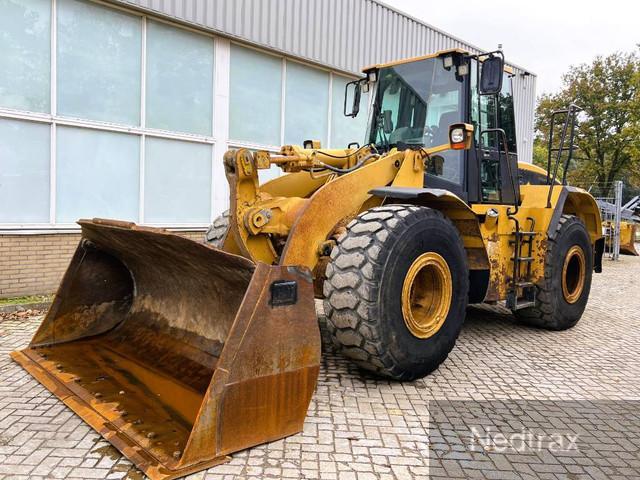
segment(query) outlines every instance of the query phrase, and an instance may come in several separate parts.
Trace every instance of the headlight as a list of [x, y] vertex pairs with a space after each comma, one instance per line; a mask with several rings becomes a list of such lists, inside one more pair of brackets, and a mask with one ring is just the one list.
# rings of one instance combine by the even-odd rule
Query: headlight
[[453, 130], [452, 128], [450, 135], [450, 139], [451, 143], [460, 143], [464, 142], [465, 138], [465, 132], [463, 128], [454, 128]]
[[450, 148], [456, 150], [461, 150], [470, 148], [474, 129], [472, 124], [460, 123], [450, 125], [449, 130], [449, 138]]

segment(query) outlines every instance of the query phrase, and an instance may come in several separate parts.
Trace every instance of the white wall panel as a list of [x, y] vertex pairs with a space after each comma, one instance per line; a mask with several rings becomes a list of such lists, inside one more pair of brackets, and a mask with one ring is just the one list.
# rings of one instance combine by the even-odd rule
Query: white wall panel
[[142, 30], [141, 18], [117, 10], [81, 0], [57, 0], [57, 90], [58, 94], [57, 109], [58, 113], [65, 116], [132, 125], [140, 125], [140, 114]]
[[212, 157], [210, 145], [156, 138], [147, 138], [145, 149], [145, 222], [155, 224], [174, 224], [205, 223], [209, 221], [211, 208], [211, 165]]
[[45, 124], [7, 119], [0, 119], [0, 223], [46, 223], [49, 219], [50, 176], [49, 169], [50, 137], [50, 126]]
[[100, 217], [134, 221], [138, 221], [139, 163], [140, 140], [139, 136], [83, 128], [57, 127], [56, 218], [57, 223], [66, 224], [73, 223], [80, 218]]
[[320, 140], [322, 145], [327, 145], [329, 96], [329, 73], [324, 71], [293, 62], [287, 62], [286, 72], [285, 124], [284, 143], [300, 145], [306, 140], [313, 139]]
[[163, 23], [147, 21], [146, 83], [146, 127], [211, 136], [212, 132], [214, 39], [210, 36], [188, 31]]
[[36, 112], [50, 112], [50, 47], [51, 3], [47, 0], [0, 0], [0, 106]]

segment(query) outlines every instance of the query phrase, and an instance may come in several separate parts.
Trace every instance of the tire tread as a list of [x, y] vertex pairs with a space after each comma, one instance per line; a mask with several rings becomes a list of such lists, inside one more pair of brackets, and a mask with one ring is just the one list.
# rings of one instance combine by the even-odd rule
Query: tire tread
[[[332, 250], [323, 288], [325, 313], [327, 320], [327, 327], [333, 343], [341, 353], [352, 360], [362, 368], [386, 376], [402, 380], [410, 377], [398, 367], [398, 362], [391, 351], [384, 346], [383, 341], [376, 327], [376, 304], [379, 288], [374, 279], [380, 278], [389, 254], [389, 248], [384, 247], [393, 244], [398, 237], [396, 226], [403, 221], [408, 227], [429, 217], [444, 219], [455, 229], [453, 223], [438, 210], [411, 205], [393, 204], [373, 208], [362, 213], [348, 224], [346, 233], [339, 237], [336, 245]], [[443, 354], [442, 362], [447, 356], [453, 345]], [[460, 248], [464, 249], [460, 238]]]
[[207, 231], [204, 238], [204, 243], [216, 248], [222, 249], [230, 224], [230, 211], [226, 210], [221, 215], [216, 218]]

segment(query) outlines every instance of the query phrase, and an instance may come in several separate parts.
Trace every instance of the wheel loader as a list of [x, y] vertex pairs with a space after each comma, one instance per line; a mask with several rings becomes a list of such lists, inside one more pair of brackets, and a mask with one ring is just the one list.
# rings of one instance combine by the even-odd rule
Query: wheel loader
[[[328, 330], [338, 350], [363, 369], [393, 380], [412, 381], [436, 369], [455, 345], [469, 303], [505, 303], [521, 321], [538, 327], [562, 331], [580, 320], [589, 294], [592, 271], [600, 269], [602, 253], [599, 208], [586, 191], [560, 184], [553, 174], [545, 185], [519, 185], [513, 105], [509, 70], [500, 51], [473, 55], [458, 49], [367, 67], [363, 77], [346, 86], [345, 115], [358, 116], [364, 91], [369, 93], [370, 113], [365, 142], [342, 149], [323, 149], [317, 140], [305, 141], [302, 146], [283, 146], [278, 154], [241, 148], [228, 151], [223, 159], [230, 192], [228, 213], [213, 223], [208, 243], [197, 243], [166, 231], [114, 220], [79, 220], [83, 235], [50, 309], [28, 348], [13, 353], [13, 358], [152, 479], [174, 478], [227, 461], [230, 453], [300, 432], [316, 384], [320, 363], [321, 345], [314, 298], [323, 298]], [[277, 165], [287, 174], [260, 185], [258, 171]]]

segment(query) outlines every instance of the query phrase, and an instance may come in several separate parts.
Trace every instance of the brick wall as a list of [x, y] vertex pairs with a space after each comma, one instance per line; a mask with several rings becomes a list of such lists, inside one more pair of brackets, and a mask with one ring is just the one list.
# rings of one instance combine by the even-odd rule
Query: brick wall
[[[7, 298], [20, 296], [46, 294], [55, 292], [75, 250], [80, 238], [80, 233], [57, 233], [55, 234], [20, 235], [0, 235], [0, 298]], [[202, 238], [204, 232], [178, 232], [179, 234], [197, 241]]]

